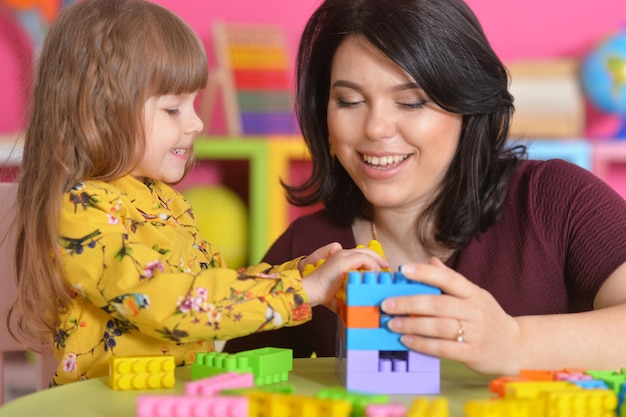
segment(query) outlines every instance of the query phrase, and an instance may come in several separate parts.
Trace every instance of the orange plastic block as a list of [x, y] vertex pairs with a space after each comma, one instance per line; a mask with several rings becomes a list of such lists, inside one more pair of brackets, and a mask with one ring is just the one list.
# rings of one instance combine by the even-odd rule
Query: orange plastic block
[[380, 308], [377, 306], [345, 306], [345, 319], [346, 327], [351, 328], [380, 328]]
[[542, 370], [524, 369], [519, 372], [518, 376], [522, 378], [526, 378], [530, 380], [537, 381], [549, 381], [554, 380], [554, 372], [550, 370]]
[[109, 386], [116, 390], [127, 390], [150, 389], [170, 388], [174, 386], [175, 382], [175, 361], [173, 356], [139, 356], [137, 357], [113, 357], [110, 362], [109, 369]]
[[516, 376], [507, 377], [503, 376], [504, 377], [499, 377], [494, 379], [489, 382], [489, 388], [490, 392], [494, 393], [499, 397], [504, 397], [506, 384], [512, 382], [517, 382], [530, 381], [529, 379]]

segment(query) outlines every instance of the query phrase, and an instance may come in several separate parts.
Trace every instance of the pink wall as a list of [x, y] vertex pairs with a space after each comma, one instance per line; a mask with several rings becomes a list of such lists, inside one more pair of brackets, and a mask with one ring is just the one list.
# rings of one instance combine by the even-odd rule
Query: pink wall
[[[483, 24], [485, 30], [497, 53], [505, 61], [521, 58], [573, 56], [580, 57], [596, 42], [611, 32], [626, 27], [626, 0], [508, 0], [503, 1], [485, 0], [467, 0]], [[307, 18], [321, 0], [152, 0], [178, 13], [196, 30], [207, 46], [208, 51], [212, 53], [210, 29], [211, 22], [216, 19], [243, 23], [259, 22], [283, 25], [289, 40], [290, 53], [294, 54], [300, 32]], [[0, 80], [16, 76], [10, 73], [16, 66], [10, 62], [14, 59], [0, 43]], [[609, 126], [614, 118], [606, 117], [590, 108], [592, 122], [601, 127], [590, 126], [590, 136], [602, 134], [602, 125]], [[8, 106], [4, 104], [0, 116], [0, 120], [16, 120], [15, 115], [22, 111], [18, 106]], [[17, 92], [2, 88], [4, 103], [15, 102]], [[10, 128], [0, 122], [0, 133]]]

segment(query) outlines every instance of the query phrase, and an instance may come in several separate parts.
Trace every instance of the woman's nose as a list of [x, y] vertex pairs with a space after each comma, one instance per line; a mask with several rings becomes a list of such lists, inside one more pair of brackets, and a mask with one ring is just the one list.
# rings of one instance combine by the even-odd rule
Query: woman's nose
[[392, 113], [382, 105], [375, 105], [371, 107], [367, 117], [365, 129], [367, 137], [372, 140], [375, 140], [387, 138], [394, 136], [396, 132], [396, 127]]

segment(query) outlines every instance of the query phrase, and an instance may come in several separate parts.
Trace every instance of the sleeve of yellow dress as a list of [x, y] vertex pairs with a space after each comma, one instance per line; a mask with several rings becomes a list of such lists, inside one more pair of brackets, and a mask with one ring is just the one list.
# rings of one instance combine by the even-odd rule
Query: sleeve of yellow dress
[[83, 297], [110, 315], [129, 322], [145, 334], [178, 342], [189, 342], [202, 339], [227, 339], [284, 326], [300, 324], [311, 319], [311, 311], [295, 261], [276, 267], [262, 264], [237, 271], [226, 268], [221, 256], [213, 246], [203, 241], [196, 226], [191, 209], [185, 206], [184, 200], [171, 203], [167, 211], [147, 213], [136, 207], [141, 204], [122, 194], [114, 195], [90, 191], [70, 194], [61, 210], [61, 227], [60, 252], [64, 277], [76, 297]]

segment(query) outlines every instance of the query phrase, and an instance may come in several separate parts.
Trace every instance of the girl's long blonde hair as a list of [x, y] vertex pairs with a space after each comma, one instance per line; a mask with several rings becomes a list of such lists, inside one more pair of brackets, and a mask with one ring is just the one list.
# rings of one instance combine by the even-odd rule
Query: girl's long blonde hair
[[68, 290], [61, 275], [57, 253], [60, 205], [65, 193], [80, 181], [93, 179], [107, 181], [127, 174], [142, 154], [145, 147], [142, 122], [145, 101], [150, 97], [195, 92], [205, 87], [209, 75], [205, 50], [197, 35], [176, 15], [159, 6], [144, 0], [84, 0], [66, 9], [51, 27], [41, 50], [32, 93], [29, 122], [25, 136], [17, 199], [17, 234], [16, 266], [18, 294], [6, 320], [14, 336], [31, 347], [34, 343], [47, 343], [58, 324], [58, 311], [67, 306], [70, 299]]

